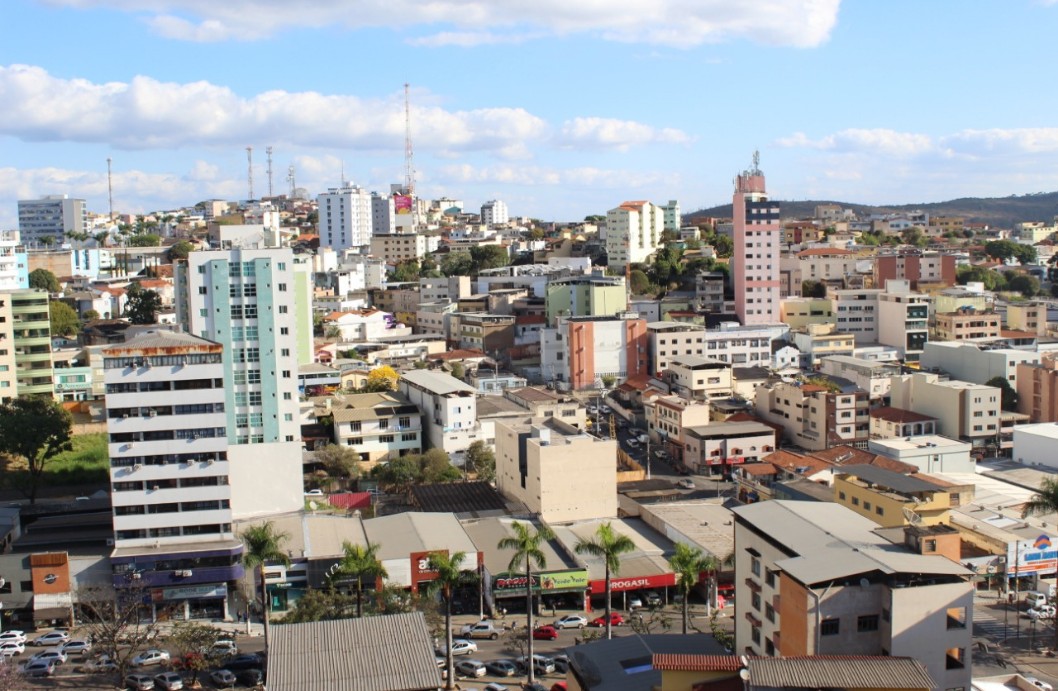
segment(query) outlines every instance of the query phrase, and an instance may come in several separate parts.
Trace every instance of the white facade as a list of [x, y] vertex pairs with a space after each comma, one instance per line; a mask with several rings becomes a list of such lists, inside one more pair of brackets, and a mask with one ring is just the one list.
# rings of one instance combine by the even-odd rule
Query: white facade
[[1014, 426], [1013, 435], [1013, 457], [1017, 462], [1031, 466], [1041, 466], [1058, 469], [1058, 457], [1054, 452], [1058, 444], [1058, 423], [1039, 423], [1019, 425]]
[[427, 254], [436, 250], [439, 245], [439, 237], [420, 234], [402, 233], [394, 234], [376, 234], [369, 239], [370, 254], [392, 264], [413, 260], [420, 260]]
[[319, 234], [320, 246], [340, 250], [348, 248], [363, 247], [370, 244], [372, 232], [372, 204], [371, 195], [365, 190], [351, 183], [347, 183], [342, 187], [329, 189], [327, 193], [318, 194]]
[[917, 362], [928, 339], [928, 323], [929, 297], [911, 291], [907, 280], [888, 280], [885, 291], [879, 294], [877, 314], [878, 328], [878, 343], [898, 348], [903, 359], [908, 362]]
[[971, 455], [971, 444], [939, 435], [920, 435], [909, 438], [895, 438], [871, 439], [868, 444], [868, 450], [915, 466], [924, 473], [976, 473], [976, 461]]
[[875, 362], [854, 357], [839, 355], [832, 355], [820, 359], [820, 371], [829, 375], [844, 378], [866, 392], [871, 400], [878, 400], [888, 395], [891, 387], [891, 377], [900, 374], [901, 370], [899, 366]]
[[85, 199], [71, 199], [64, 195], [49, 195], [38, 199], [18, 201], [19, 230], [22, 242], [29, 246], [40, 247], [45, 246], [45, 238], [50, 238], [53, 246], [59, 246], [70, 242], [69, 233], [83, 233], [87, 231], [87, 211]]
[[671, 200], [661, 207], [663, 211], [663, 228], [670, 231], [677, 232], [681, 231], [682, 219], [681, 209], [678, 200]]
[[21, 277], [24, 272], [19, 270], [19, 261], [25, 261], [25, 255], [15, 252], [21, 242], [18, 231], [0, 231], [0, 291], [14, 290], [28, 288], [28, 284], [23, 286]]
[[892, 407], [908, 410], [938, 419], [940, 434], [950, 437], [970, 440], [976, 445], [982, 445], [990, 440], [996, 440], [999, 434], [999, 421], [1001, 392], [998, 388], [956, 380], [941, 380], [936, 374], [920, 372], [913, 374], [893, 377], [890, 395]]
[[208, 541], [232, 537], [232, 489], [229, 482], [225, 373], [221, 346], [183, 333], [151, 331], [127, 343], [104, 350], [107, 422], [116, 547], [127, 547]]
[[879, 289], [848, 289], [828, 291], [832, 304], [832, 311], [836, 318], [836, 324], [839, 330], [854, 335], [857, 345], [877, 343], [879, 339], [878, 324], [878, 297], [883, 291]]
[[424, 448], [441, 448], [455, 461], [461, 462], [467, 448], [475, 441], [481, 440], [491, 444], [493, 440], [486, 440], [477, 417], [476, 393], [473, 388], [448, 374], [424, 370], [412, 370], [404, 374], [399, 381], [400, 392], [423, 413]]
[[623, 202], [619, 207], [608, 211], [606, 225], [606, 250], [610, 268], [623, 269], [628, 263], [642, 263], [655, 253], [659, 245], [664, 227], [664, 212], [661, 207], [646, 201]]
[[771, 361], [773, 340], [784, 338], [790, 328], [785, 325], [753, 326], [743, 327], [734, 322], [725, 323], [718, 329], [708, 329], [703, 326], [670, 322], [654, 322], [647, 324], [651, 374], [658, 373], [668, 368], [674, 357], [691, 355], [720, 360], [736, 366], [751, 365], [768, 366]]
[[498, 200], [491, 200], [482, 205], [480, 211], [480, 219], [482, 224], [490, 227], [498, 225], [506, 225], [509, 221], [509, 215], [507, 206], [505, 202]]
[[372, 233], [383, 234], [390, 234], [396, 232], [394, 201], [392, 196], [384, 196], [374, 192], [371, 194], [372, 228]]
[[973, 343], [941, 342], [930, 342], [925, 344], [925, 348], [921, 358], [921, 368], [929, 370], [939, 369], [958, 379], [975, 383], [982, 384], [997, 376], [1006, 379], [1015, 390], [1017, 389], [1017, 364], [1038, 364], [1040, 360], [1040, 353], [1013, 349], [983, 349]]

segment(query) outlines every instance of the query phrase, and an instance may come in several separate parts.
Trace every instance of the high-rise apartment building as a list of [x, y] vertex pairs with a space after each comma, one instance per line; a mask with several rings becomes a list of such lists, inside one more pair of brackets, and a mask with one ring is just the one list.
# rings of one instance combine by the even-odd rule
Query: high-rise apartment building
[[497, 200], [491, 200], [481, 205], [480, 218], [482, 224], [487, 226], [504, 225], [509, 222], [509, 215], [507, 205], [503, 201]]
[[0, 231], [0, 291], [14, 290], [28, 288], [28, 276], [27, 257], [21, 246], [21, 239], [18, 231]]
[[327, 193], [318, 194], [319, 234], [320, 246], [340, 250], [363, 247], [371, 243], [373, 208], [371, 195], [364, 189], [351, 183], [346, 183], [342, 187], [329, 189]]
[[758, 166], [759, 156], [755, 154], [753, 167], [736, 177], [733, 201], [733, 231], [732, 278], [734, 289], [736, 314], [742, 325], [759, 324], [772, 324], [780, 322], [779, 308], [780, 304], [779, 257], [782, 232], [778, 202], [770, 201], [766, 193], [765, 178]]
[[175, 619], [204, 616], [223, 619], [228, 617], [227, 596], [244, 573], [239, 560], [243, 549], [232, 528], [232, 498], [238, 489], [230, 480], [227, 427], [229, 405], [223, 346], [185, 333], [159, 330], [146, 332], [127, 342], [103, 350], [114, 531], [113, 575], [115, 587], [150, 587], [155, 617], [165, 611]]
[[0, 291], [0, 352], [0, 400], [25, 395], [54, 395], [54, 369], [51, 339], [49, 294], [44, 291], [28, 290]]
[[664, 228], [664, 212], [662, 208], [647, 201], [626, 201], [616, 208], [608, 211], [606, 223], [606, 250], [610, 268], [622, 270], [630, 263], [641, 263], [647, 261], [658, 248]]
[[679, 233], [682, 223], [682, 216], [680, 206], [678, 200], [671, 200], [666, 204], [661, 207], [663, 211], [663, 224], [664, 230]]
[[371, 226], [373, 234], [390, 234], [394, 233], [396, 228], [395, 217], [394, 201], [392, 196], [385, 196], [373, 191], [371, 194]]
[[49, 195], [39, 199], [18, 201], [19, 229], [22, 242], [29, 246], [42, 247], [50, 244], [57, 246], [69, 241], [68, 236], [72, 233], [85, 233], [87, 228], [87, 211], [85, 199], [71, 199], [64, 195]]

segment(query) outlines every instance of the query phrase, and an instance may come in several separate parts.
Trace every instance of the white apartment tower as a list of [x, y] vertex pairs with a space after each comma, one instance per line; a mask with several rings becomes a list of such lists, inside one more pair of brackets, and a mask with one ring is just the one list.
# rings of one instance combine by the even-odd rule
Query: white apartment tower
[[28, 283], [24, 283], [26, 268], [26, 258], [23, 252], [18, 252], [21, 241], [18, 231], [11, 230], [7, 231], [0, 231], [0, 291], [15, 290], [22, 288], [28, 288]]
[[491, 227], [498, 225], [506, 225], [509, 221], [509, 217], [507, 205], [503, 201], [497, 200], [491, 200], [482, 205], [480, 211], [480, 219], [482, 224]]
[[623, 270], [628, 264], [645, 262], [658, 248], [664, 228], [664, 212], [662, 208], [647, 201], [626, 201], [616, 208], [608, 211], [606, 223], [606, 248], [609, 267]]
[[371, 196], [365, 189], [348, 182], [339, 188], [332, 188], [318, 196], [319, 232], [321, 247], [328, 247], [338, 251], [350, 248], [357, 248], [369, 245], [372, 232], [372, 222], [373, 210]]
[[392, 234], [396, 232], [395, 214], [394, 201], [392, 196], [385, 196], [381, 195], [376, 192], [371, 192], [371, 228], [373, 234]]
[[18, 201], [19, 229], [22, 242], [28, 246], [41, 247], [50, 244], [57, 246], [69, 241], [68, 234], [86, 232], [87, 224], [87, 211], [85, 199], [71, 199], [64, 195], [49, 195], [39, 199]]
[[775, 324], [780, 322], [780, 300], [779, 255], [782, 232], [778, 202], [769, 201], [766, 191], [764, 174], [759, 170], [759, 154], [755, 154], [753, 167], [736, 177], [733, 201], [733, 217], [734, 249], [731, 260], [736, 312], [737, 317], [743, 325], [762, 324]]
[[678, 200], [670, 200], [667, 204], [662, 207], [663, 213], [663, 222], [664, 230], [671, 231], [679, 233], [682, 223], [682, 216], [680, 206]]

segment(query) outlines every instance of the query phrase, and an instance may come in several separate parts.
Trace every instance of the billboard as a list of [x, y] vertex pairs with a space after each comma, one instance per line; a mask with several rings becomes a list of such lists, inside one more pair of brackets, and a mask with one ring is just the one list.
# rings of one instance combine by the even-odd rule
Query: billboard
[[[666, 573], [647, 576], [626, 578], [612, 577], [610, 583], [612, 592], [618, 592], [634, 590], [645, 588], [658, 588], [676, 585], [676, 578], [674, 573]], [[605, 578], [591, 581], [591, 591], [593, 595], [605, 592]]]
[[1007, 562], [1008, 566], [1007, 571], [1008, 576], [1037, 575], [1047, 574], [1055, 572], [1058, 565], [1058, 550], [1055, 546], [1058, 542], [1058, 538], [1043, 533], [1033, 539], [1021, 540], [1014, 544], [1008, 544]]
[[405, 195], [397, 193], [393, 197], [395, 214], [410, 214], [412, 210], [412, 197], [409, 195]]
[[[588, 575], [585, 569], [565, 571], [533, 573], [531, 588], [533, 592], [582, 591], [588, 586]], [[526, 578], [525, 574], [505, 573], [494, 577], [493, 586], [494, 593], [498, 596], [517, 594], [524, 594], [526, 587]]]

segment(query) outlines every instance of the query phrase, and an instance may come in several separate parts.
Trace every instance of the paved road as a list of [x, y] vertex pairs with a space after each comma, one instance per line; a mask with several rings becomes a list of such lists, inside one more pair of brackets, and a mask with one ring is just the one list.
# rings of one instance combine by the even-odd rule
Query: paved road
[[974, 606], [973, 636], [974, 640], [973, 669], [975, 677], [1010, 674], [1016, 672], [1032, 676], [1058, 687], [1058, 658], [1050, 657], [1043, 651], [1054, 648], [1055, 634], [1052, 621], [1038, 622], [1034, 628], [1021, 609], [1009, 607], [1005, 601], [997, 598], [994, 592], [976, 594]]

